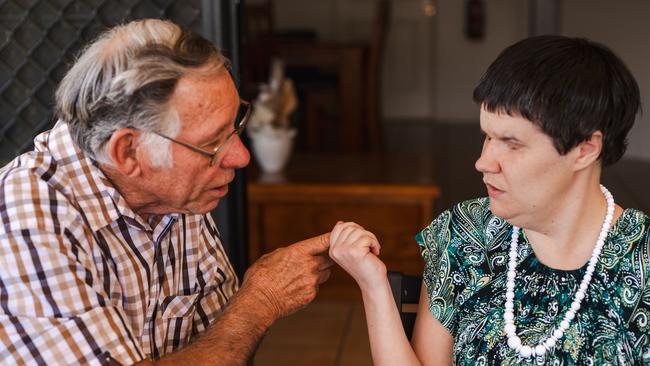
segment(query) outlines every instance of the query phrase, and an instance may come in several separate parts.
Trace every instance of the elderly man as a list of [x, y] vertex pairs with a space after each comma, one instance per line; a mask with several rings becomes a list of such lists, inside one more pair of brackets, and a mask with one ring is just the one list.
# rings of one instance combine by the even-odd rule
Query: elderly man
[[245, 128], [250, 106], [241, 100], [226, 67], [226, 59], [206, 40], [167, 21], [145, 20], [118, 26], [102, 35], [86, 49], [61, 82], [56, 95], [57, 125], [35, 138], [35, 150], [19, 157], [0, 170], [0, 336], [0, 360], [9, 364], [152, 364], [244, 364], [272, 322], [308, 304], [329, 275], [330, 260], [322, 253], [328, 249], [327, 234], [276, 251], [255, 262], [245, 275], [241, 289], [220, 243], [218, 231], [208, 212], [226, 195], [236, 169], [246, 166], [250, 157], [238, 136]]

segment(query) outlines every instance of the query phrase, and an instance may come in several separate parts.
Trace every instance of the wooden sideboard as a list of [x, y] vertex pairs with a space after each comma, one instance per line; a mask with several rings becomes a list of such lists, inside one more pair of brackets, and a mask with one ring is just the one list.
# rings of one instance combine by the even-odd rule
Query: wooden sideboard
[[[295, 155], [283, 174], [270, 176], [262, 174], [254, 167], [249, 168], [249, 196], [250, 258], [252, 262], [263, 254], [285, 245], [331, 230], [337, 221], [354, 221], [376, 234], [382, 246], [381, 257], [389, 269], [414, 274], [421, 274], [423, 266], [418, 247], [413, 239], [415, 234], [432, 221], [435, 201], [440, 193], [424, 163], [413, 161], [413, 157], [404, 160], [398, 157], [351, 155]], [[322, 286], [320, 297], [347, 299], [361, 298], [356, 285], [348, 275], [336, 266], [328, 283]]]

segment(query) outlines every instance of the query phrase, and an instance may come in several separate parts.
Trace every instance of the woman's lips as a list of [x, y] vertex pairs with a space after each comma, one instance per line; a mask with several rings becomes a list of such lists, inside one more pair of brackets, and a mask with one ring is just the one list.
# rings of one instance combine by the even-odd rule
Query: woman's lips
[[488, 195], [491, 197], [496, 197], [504, 193], [502, 192], [505, 192], [487, 183], [485, 183], [485, 184], [487, 188]]

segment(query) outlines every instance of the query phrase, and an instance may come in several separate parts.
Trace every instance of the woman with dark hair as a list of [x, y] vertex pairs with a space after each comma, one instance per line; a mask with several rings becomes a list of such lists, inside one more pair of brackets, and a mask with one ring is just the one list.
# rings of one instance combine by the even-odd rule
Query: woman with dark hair
[[377, 365], [457, 364], [462, 365], [552, 364], [557, 365], [650, 364], [650, 218], [642, 212], [617, 206], [611, 193], [600, 182], [602, 168], [619, 160], [626, 149], [626, 139], [639, 109], [639, 89], [629, 70], [608, 48], [588, 40], [556, 36], [526, 38], [504, 50], [487, 70], [474, 91], [474, 99], [480, 106], [480, 125], [485, 137], [482, 153], [474, 166], [482, 173], [489, 197], [466, 201], [444, 212], [416, 236], [425, 264], [422, 293], [411, 345], [404, 334], [386, 276], [386, 267], [378, 258], [380, 245], [374, 235], [353, 223], [338, 223], [331, 233], [330, 256], [358, 281], [364, 300], [373, 358]]

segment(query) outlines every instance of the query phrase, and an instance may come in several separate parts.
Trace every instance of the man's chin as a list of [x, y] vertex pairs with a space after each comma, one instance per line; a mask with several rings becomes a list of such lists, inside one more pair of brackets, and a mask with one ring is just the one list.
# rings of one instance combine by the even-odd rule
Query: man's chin
[[195, 212], [192, 213], [199, 214], [205, 214], [210, 212], [217, 208], [220, 202], [220, 199], [218, 199], [210, 202], [197, 208]]
[[185, 206], [188, 212], [194, 214], [205, 214], [212, 211], [217, 208], [221, 200], [225, 197], [228, 192], [228, 188], [227, 185], [205, 191], [202, 196], [198, 197], [200, 199], [196, 199], [190, 202]]

